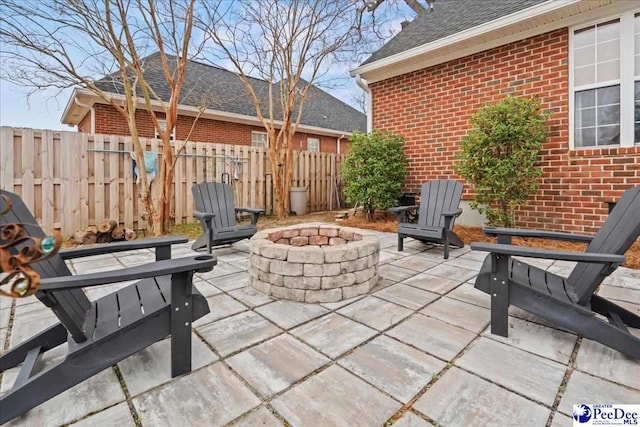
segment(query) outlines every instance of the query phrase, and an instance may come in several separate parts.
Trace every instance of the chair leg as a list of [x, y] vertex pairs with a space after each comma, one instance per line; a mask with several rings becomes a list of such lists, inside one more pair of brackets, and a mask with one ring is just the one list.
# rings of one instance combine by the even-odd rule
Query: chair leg
[[0, 371], [4, 371], [18, 365], [23, 362], [30, 351], [41, 346], [42, 351], [46, 351], [66, 342], [68, 337], [68, 332], [62, 324], [56, 324], [35, 336], [11, 349], [5, 354], [0, 357]]
[[82, 358], [74, 360], [65, 359], [54, 366], [27, 379], [25, 383], [14, 388], [0, 398], [0, 424], [3, 424], [70, 388], [103, 369], [102, 365], [98, 368], [92, 367], [91, 355], [87, 354], [88, 359], [82, 362]]
[[171, 282], [171, 370], [172, 378], [187, 373], [191, 371], [191, 352], [192, 308], [192, 280], [193, 272], [189, 271], [172, 275]]
[[625, 324], [627, 326], [640, 329], [640, 317], [630, 311], [611, 302], [597, 295], [593, 295], [591, 299], [591, 309], [595, 312], [600, 314], [606, 316], [610, 313], [614, 313], [618, 315]]
[[446, 229], [443, 229], [442, 236], [442, 242], [444, 246], [444, 258], [445, 260], [449, 258], [449, 245], [448, 234]]
[[403, 241], [404, 237], [402, 235], [398, 234], [398, 250], [399, 252], [403, 251]]
[[492, 253], [492, 263], [491, 286], [491, 333], [499, 336], [508, 337], [508, 318], [509, 296], [508, 271], [508, 257], [502, 256]]

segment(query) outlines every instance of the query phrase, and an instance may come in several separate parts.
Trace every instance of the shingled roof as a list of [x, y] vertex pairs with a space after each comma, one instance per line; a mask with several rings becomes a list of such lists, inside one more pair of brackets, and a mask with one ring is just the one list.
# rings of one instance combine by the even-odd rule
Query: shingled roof
[[431, 11], [420, 15], [380, 49], [365, 61], [362, 65], [368, 64], [379, 60], [408, 50], [487, 23], [494, 20], [523, 10], [549, 0], [438, 0]]
[[[251, 98], [238, 75], [225, 69], [200, 63], [195, 61], [189, 61], [181, 94], [180, 105], [198, 107], [204, 104], [207, 109], [256, 117], [256, 109]], [[366, 131], [366, 115], [313, 85], [308, 91], [301, 121], [302, 125], [348, 132], [355, 130]], [[170, 91], [159, 62], [159, 54], [153, 54], [143, 60], [145, 68], [145, 79], [162, 99], [166, 101], [170, 98]], [[111, 93], [123, 94], [123, 87], [114, 76], [106, 76], [95, 84], [102, 90]], [[269, 85], [265, 80], [251, 78], [251, 83], [263, 106], [267, 105]]]

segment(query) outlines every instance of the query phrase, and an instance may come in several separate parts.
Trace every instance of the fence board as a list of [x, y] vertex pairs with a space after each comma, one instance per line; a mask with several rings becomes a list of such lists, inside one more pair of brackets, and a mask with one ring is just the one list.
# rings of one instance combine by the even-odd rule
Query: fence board
[[0, 187], [1, 189], [13, 192], [14, 190], [14, 161], [15, 157], [14, 152], [14, 130], [9, 127], [1, 127], [0, 131]]
[[[135, 182], [130, 153], [133, 149], [131, 137], [108, 135], [93, 135], [69, 132], [0, 127], [0, 188], [20, 193], [40, 223], [46, 228], [59, 230], [66, 236], [89, 225], [93, 225], [105, 219], [112, 219], [133, 229], [145, 229], [147, 225], [142, 216], [143, 212]], [[217, 143], [204, 143], [190, 142], [185, 145], [184, 155], [178, 159], [175, 171], [173, 213], [177, 223], [194, 222], [191, 186], [201, 182], [224, 181], [232, 184], [239, 205], [265, 209], [268, 214], [274, 213], [273, 194], [270, 160], [266, 149]], [[292, 186], [303, 186], [309, 189], [309, 211], [326, 210], [335, 195], [335, 184], [339, 179], [343, 155], [330, 155], [323, 153], [295, 152], [294, 170]], [[162, 148], [159, 139], [141, 140], [147, 151], [161, 152]], [[161, 179], [157, 177], [151, 184], [152, 200], [157, 207]], [[238, 159], [245, 160], [236, 181], [234, 161]]]
[[41, 158], [42, 162], [41, 183], [42, 210], [42, 224], [47, 224], [51, 229], [55, 220], [54, 177], [54, 136], [53, 131], [45, 130], [42, 134]]

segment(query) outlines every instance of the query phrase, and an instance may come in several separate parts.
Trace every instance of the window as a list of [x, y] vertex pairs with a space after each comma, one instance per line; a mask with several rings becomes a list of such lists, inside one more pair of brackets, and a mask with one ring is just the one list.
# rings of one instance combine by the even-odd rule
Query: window
[[[619, 18], [576, 29], [572, 33], [570, 52], [571, 86], [570, 101], [571, 105], [572, 147], [577, 148], [609, 146], [629, 146], [640, 141], [640, 83], [635, 82], [640, 79], [640, 18], [632, 13], [626, 13]], [[635, 68], [630, 62], [635, 59]]]
[[307, 141], [307, 151], [312, 152], [319, 152], [320, 150], [320, 139], [316, 138], [308, 138]]
[[[161, 118], [158, 122], [160, 129], [164, 132], [166, 129], [166, 120], [162, 119]], [[173, 130], [170, 136], [170, 140], [175, 140], [176, 131], [176, 127], [174, 126]], [[155, 133], [155, 137], [156, 139], [160, 139], [161, 137], [158, 131], [156, 129]]]
[[258, 132], [252, 131], [251, 135], [252, 139], [251, 144], [254, 147], [268, 148], [268, 134], [265, 132]]

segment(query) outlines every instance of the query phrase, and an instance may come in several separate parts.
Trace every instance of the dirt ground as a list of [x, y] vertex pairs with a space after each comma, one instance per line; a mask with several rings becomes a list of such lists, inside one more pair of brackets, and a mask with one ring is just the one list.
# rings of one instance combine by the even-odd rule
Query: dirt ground
[[[395, 232], [397, 225], [395, 217], [384, 212], [379, 212], [373, 222], [369, 222], [362, 216], [353, 217], [338, 223], [342, 225], [388, 232]], [[524, 246], [558, 250], [584, 252], [587, 245], [583, 243], [565, 242], [545, 239], [523, 238], [517, 237], [513, 239], [513, 244]], [[259, 222], [261, 229], [306, 222], [318, 221], [335, 222], [335, 212], [321, 212], [298, 217], [291, 217], [284, 221], [280, 222], [274, 219]], [[454, 229], [456, 233], [467, 245], [473, 242], [496, 242], [495, 238], [486, 237], [480, 227], [469, 227], [456, 225]], [[640, 242], [636, 242], [625, 254], [626, 260], [623, 266], [640, 270]]]

